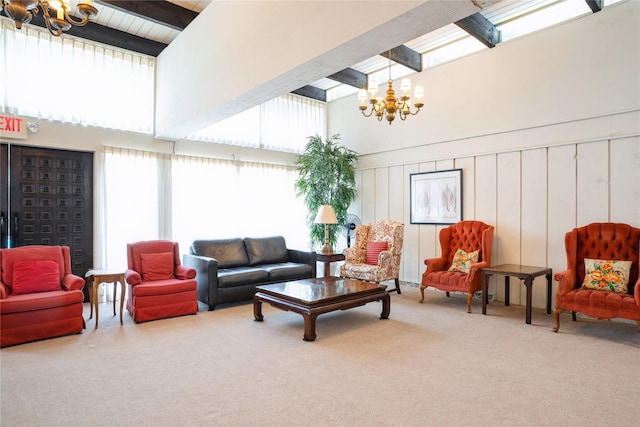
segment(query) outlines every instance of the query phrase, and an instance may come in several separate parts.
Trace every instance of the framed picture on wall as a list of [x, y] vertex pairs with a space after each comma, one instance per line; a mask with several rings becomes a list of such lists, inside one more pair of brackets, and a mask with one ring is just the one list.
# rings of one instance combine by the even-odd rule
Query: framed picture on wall
[[453, 224], [462, 220], [462, 169], [453, 169], [440, 171], [410, 174], [410, 224]]

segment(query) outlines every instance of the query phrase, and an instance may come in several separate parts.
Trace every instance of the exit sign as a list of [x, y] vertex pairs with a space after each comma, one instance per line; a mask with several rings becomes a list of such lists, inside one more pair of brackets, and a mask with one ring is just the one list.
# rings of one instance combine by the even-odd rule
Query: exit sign
[[2, 138], [23, 139], [27, 139], [27, 121], [19, 117], [14, 117], [10, 116], [0, 115], [0, 137]]

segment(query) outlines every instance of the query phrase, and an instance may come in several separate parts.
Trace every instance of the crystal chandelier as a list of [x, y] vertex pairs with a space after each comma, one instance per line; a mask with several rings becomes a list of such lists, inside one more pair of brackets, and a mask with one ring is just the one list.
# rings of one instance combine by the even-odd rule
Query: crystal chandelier
[[[38, 15], [40, 8], [43, 12], [46, 26], [50, 33], [55, 36], [60, 36], [63, 31], [67, 31], [72, 25], [79, 26], [85, 25], [91, 17], [95, 16], [99, 12], [96, 8], [90, 4], [90, 0], [87, 0], [77, 5], [79, 13], [84, 16], [80, 21], [69, 15], [69, 5], [68, 0], [49, 1], [45, 0], [0, 0], [0, 12], [4, 7], [4, 13], [10, 18], [14, 20], [17, 29], [21, 29], [23, 24], [31, 22], [34, 13]], [[50, 16], [49, 9], [53, 10], [57, 13], [55, 17]]]
[[401, 84], [402, 96], [396, 98], [395, 93], [392, 86], [393, 82], [391, 78], [391, 51], [389, 51], [389, 73], [388, 88], [386, 92], [386, 97], [377, 98], [378, 86], [374, 78], [370, 80], [368, 86], [368, 90], [371, 94], [370, 104], [372, 108], [367, 112], [368, 108], [366, 102], [368, 98], [366, 89], [359, 89], [358, 99], [361, 103], [359, 108], [364, 117], [371, 117], [374, 113], [379, 122], [385, 117], [390, 126], [397, 114], [403, 121], [410, 115], [416, 115], [424, 105], [421, 100], [424, 96], [424, 90], [422, 86], [416, 86], [414, 94], [416, 101], [414, 104], [415, 111], [411, 111], [410, 96], [407, 95], [411, 88], [410, 80], [407, 78], [402, 79]]

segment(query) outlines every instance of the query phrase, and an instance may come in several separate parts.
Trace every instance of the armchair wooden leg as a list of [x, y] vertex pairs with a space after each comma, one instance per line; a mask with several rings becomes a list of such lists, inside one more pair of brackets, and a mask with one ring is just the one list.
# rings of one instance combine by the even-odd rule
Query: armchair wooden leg
[[395, 292], [396, 290], [397, 294], [401, 294], [401, 291], [399, 283], [399, 279], [397, 277], [395, 280]]
[[422, 303], [423, 303], [424, 299], [424, 290], [428, 287], [426, 286], [421, 285], [420, 288], [421, 298], [419, 302]]
[[471, 313], [471, 304], [473, 296], [473, 292], [469, 292], [468, 294], [467, 292], [467, 313]]
[[553, 329], [553, 331], [557, 333], [559, 329], [559, 314], [565, 311], [564, 309], [560, 308], [556, 308], [554, 311], [553, 315], [554, 315], [555, 326]]

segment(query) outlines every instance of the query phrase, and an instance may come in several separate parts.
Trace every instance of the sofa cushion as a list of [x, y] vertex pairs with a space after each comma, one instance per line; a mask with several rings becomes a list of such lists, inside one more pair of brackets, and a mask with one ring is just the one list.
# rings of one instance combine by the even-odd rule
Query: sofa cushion
[[249, 260], [249, 265], [266, 264], [280, 263], [289, 261], [288, 253], [284, 237], [280, 236], [273, 236], [275, 237], [255, 238], [245, 238], [244, 241]]
[[629, 277], [632, 261], [602, 260], [585, 258], [584, 260], [585, 268], [585, 276], [582, 286], [583, 289], [600, 290], [621, 293], [628, 293], [628, 285]]
[[161, 253], [145, 253], [140, 255], [142, 270], [142, 277], [144, 281], [164, 280], [173, 279], [174, 267], [173, 252], [165, 252]]
[[236, 268], [224, 269], [218, 269], [218, 288], [227, 288], [231, 287], [264, 283], [268, 281], [268, 272], [264, 269], [249, 267], [234, 267]]
[[13, 273], [12, 294], [17, 295], [21, 295], [42, 292], [57, 291], [61, 290], [61, 283], [59, 267], [57, 262], [49, 260], [39, 260], [35, 261], [18, 261], [13, 264]]
[[477, 263], [479, 259], [479, 250], [469, 252], [459, 249], [455, 252], [452, 264], [449, 269], [449, 271], [454, 272], [469, 273], [472, 264]]
[[191, 247], [192, 254], [216, 259], [219, 268], [230, 268], [249, 265], [249, 261], [245, 247], [244, 241], [240, 238], [233, 238], [231, 239], [205, 240], [195, 240]]
[[265, 270], [269, 273], [268, 282], [279, 282], [302, 279], [312, 277], [313, 272], [312, 267], [308, 264], [287, 262], [284, 263], [260, 265], [260, 268]]

